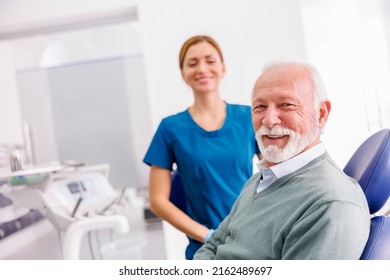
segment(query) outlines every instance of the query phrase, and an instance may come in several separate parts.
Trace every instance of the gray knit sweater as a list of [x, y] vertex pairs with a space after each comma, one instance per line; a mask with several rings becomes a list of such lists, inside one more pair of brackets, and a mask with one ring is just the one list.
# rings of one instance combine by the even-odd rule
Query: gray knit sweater
[[256, 193], [260, 177], [260, 173], [253, 175], [246, 184], [230, 213], [217, 229], [209, 241], [195, 253], [194, 259], [268, 259], [272, 260], [291, 259], [359, 259], [368, 238], [370, 226], [369, 211], [365, 197], [358, 183], [340, 170], [326, 152], [298, 170], [279, 179], [263, 191]]

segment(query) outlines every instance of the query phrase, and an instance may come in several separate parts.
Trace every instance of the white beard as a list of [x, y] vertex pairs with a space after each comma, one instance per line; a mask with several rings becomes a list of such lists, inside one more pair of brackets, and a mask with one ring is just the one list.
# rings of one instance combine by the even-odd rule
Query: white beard
[[[260, 127], [256, 132], [256, 139], [262, 155], [267, 161], [274, 163], [278, 163], [283, 162], [297, 155], [303, 151], [307, 147], [312, 143], [313, 143], [319, 132], [319, 128], [314, 123], [312, 128], [307, 135], [302, 135], [290, 129], [283, 127], [275, 127], [270, 129], [264, 126]], [[280, 136], [289, 135], [289, 140], [287, 144], [284, 148], [280, 148], [274, 145], [272, 145], [265, 147], [262, 141], [262, 136], [267, 135]]]

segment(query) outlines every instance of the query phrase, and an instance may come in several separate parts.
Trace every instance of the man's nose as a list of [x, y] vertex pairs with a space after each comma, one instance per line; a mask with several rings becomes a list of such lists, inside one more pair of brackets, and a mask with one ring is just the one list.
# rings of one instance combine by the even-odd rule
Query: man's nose
[[268, 107], [262, 120], [262, 124], [269, 128], [271, 128], [281, 123], [280, 116], [278, 111], [277, 108], [272, 107]]

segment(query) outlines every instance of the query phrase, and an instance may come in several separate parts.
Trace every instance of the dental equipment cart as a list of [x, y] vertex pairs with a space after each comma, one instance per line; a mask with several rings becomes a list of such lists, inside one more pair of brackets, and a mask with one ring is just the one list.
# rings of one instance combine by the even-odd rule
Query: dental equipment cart
[[118, 214], [109, 214], [110, 207], [118, 201], [118, 194], [108, 181], [109, 164], [87, 166], [69, 165], [58, 165], [42, 168], [30, 169], [0, 174], [0, 179], [9, 179], [6, 188], [2, 187], [1, 192], [12, 200], [16, 206], [38, 209], [54, 226], [62, 235], [62, 250], [64, 259], [79, 259], [82, 239], [85, 234], [90, 231], [104, 229], [113, 229], [120, 234], [129, 233], [129, 225], [126, 217]]

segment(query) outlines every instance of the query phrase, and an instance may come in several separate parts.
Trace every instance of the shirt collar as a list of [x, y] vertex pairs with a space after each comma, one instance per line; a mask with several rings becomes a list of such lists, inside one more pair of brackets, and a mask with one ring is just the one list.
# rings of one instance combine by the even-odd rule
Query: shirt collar
[[324, 145], [321, 141], [320, 143], [300, 154], [286, 161], [280, 163], [268, 168], [264, 166], [265, 162], [264, 159], [258, 162], [257, 167], [264, 173], [268, 169], [270, 169], [274, 175], [278, 178], [280, 178], [293, 172], [299, 169], [314, 159], [325, 153], [326, 150]]

